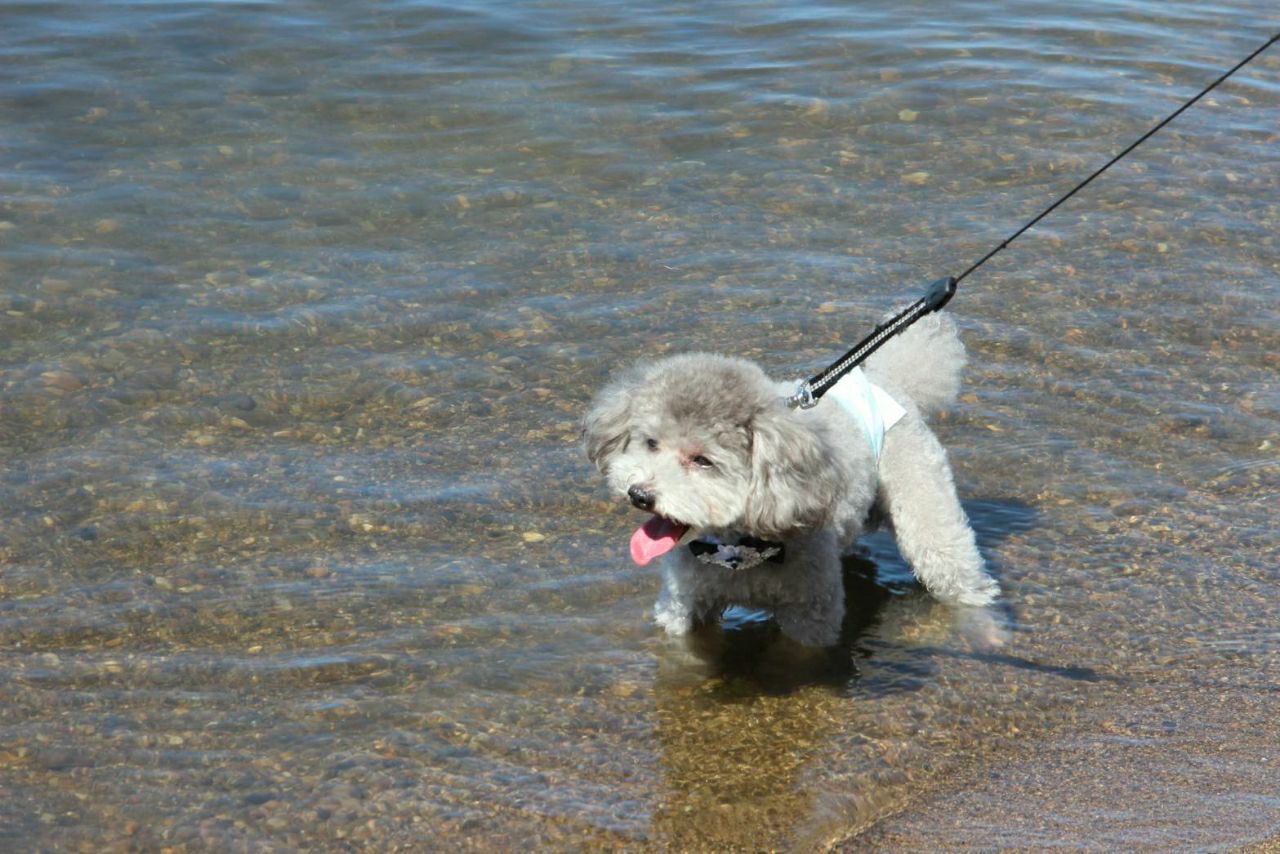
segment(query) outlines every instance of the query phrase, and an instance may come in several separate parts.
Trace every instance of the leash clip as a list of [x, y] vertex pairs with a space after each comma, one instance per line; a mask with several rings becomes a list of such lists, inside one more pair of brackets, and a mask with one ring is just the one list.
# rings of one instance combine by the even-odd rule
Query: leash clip
[[790, 408], [810, 409], [817, 405], [818, 400], [814, 396], [809, 380], [804, 380], [798, 384], [795, 392], [784, 400], [785, 404]]

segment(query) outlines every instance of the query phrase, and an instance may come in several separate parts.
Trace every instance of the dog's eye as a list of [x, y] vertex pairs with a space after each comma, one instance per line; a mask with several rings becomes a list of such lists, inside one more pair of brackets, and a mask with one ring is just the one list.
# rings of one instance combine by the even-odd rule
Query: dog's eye
[[659, 444], [657, 440], [652, 438], [646, 439], [646, 444], [647, 448], [651, 451], [657, 451], [659, 448]]
[[707, 457], [703, 455], [699, 455], [692, 458], [692, 462], [699, 467], [704, 468], [709, 468], [713, 467], [713, 462]]

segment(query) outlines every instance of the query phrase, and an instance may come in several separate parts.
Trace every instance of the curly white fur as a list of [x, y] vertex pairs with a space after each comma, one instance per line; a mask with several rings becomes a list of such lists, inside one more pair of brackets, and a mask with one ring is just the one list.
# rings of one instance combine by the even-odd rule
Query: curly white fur
[[757, 365], [740, 359], [697, 353], [666, 358], [626, 370], [599, 393], [585, 419], [586, 452], [620, 496], [638, 488], [652, 498], [652, 512], [700, 533], [726, 537], [739, 534], [785, 543], [785, 560], [740, 570], [700, 563], [686, 547], [677, 547], [664, 556], [664, 583], [655, 610], [655, 620], [673, 635], [688, 633], [696, 621], [715, 617], [728, 604], [770, 609], [785, 633], [807, 645], [835, 643], [845, 609], [839, 557], [876, 517], [890, 521], [901, 550], [922, 583], [939, 599], [957, 606], [987, 606], [998, 594], [997, 584], [986, 572], [971, 528], [958, 500], [946, 454], [923, 417], [953, 401], [966, 357], [952, 320], [934, 313], [889, 342], [865, 363], [866, 375], [906, 408], [906, 415], [887, 432], [878, 464], [859, 425], [838, 405], [827, 400], [810, 410], [789, 410], [782, 401], [794, 384], [771, 382]]

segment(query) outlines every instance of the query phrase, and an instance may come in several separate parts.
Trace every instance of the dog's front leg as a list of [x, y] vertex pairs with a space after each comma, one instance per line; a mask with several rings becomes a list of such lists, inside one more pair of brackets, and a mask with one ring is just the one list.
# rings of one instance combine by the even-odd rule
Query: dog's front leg
[[900, 550], [911, 565], [917, 577], [935, 597], [950, 604], [981, 606], [989, 604], [999, 593], [997, 582], [987, 574], [976, 545], [974, 533], [959, 502], [945, 451], [931, 431], [918, 417], [908, 416], [886, 433], [880, 464], [881, 498], [889, 514]]
[[820, 647], [835, 644], [839, 639], [845, 608], [842, 566], [835, 533], [830, 530], [822, 530], [811, 535], [787, 541], [785, 564], [776, 570], [761, 569], [768, 577], [786, 579], [784, 589], [773, 592], [772, 601], [765, 600], [783, 632], [804, 646]]
[[654, 620], [671, 636], [687, 635], [692, 629], [696, 619], [702, 616], [698, 611], [699, 606], [695, 572], [697, 568], [686, 555], [687, 549], [678, 549], [662, 557], [662, 588], [654, 608]]

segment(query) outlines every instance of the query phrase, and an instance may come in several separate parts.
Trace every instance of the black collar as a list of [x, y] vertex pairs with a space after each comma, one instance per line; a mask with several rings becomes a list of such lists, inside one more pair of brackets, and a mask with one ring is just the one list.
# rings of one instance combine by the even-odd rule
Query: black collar
[[747, 536], [742, 536], [728, 542], [722, 542], [717, 538], [709, 536], [704, 538], [690, 542], [687, 547], [700, 562], [734, 570], [748, 569], [766, 562], [782, 564], [785, 554], [785, 549], [782, 543], [763, 540]]

